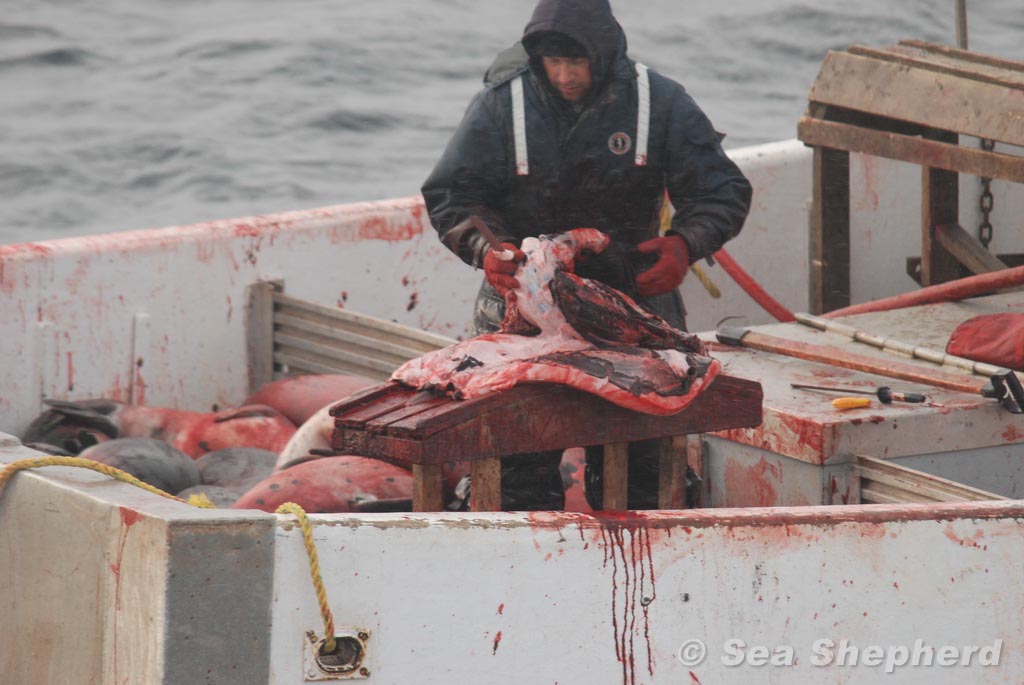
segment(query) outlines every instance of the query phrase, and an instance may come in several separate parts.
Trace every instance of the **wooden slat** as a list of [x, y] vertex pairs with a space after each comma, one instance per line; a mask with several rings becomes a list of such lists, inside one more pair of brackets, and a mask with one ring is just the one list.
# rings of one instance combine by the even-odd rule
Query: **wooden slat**
[[501, 489], [501, 458], [491, 458], [471, 462], [470, 510], [475, 512], [488, 511], [498, 511], [502, 510]]
[[941, 224], [935, 227], [935, 239], [962, 264], [974, 274], [987, 273], [1008, 268], [1001, 260], [986, 249], [978, 239], [957, 224]]
[[997, 57], [981, 53], [914, 39], [906, 39], [899, 42], [900, 46], [916, 48], [934, 55], [940, 55], [966, 62], [997, 67], [1014, 72], [1024, 72], [1024, 62]]
[[405, 407], [415, 395], [417, 391], [392, 384], [390, 392], [376, 398], [371, 402], [360, 401], [349, 410], [348, 403], [343, 403], [335, 408], [334, 413], [336, 426], [362, 430], [366, 423], [376, 418]]
[[425, 399], [410, 400], [402, 407], [376, 417], [367, 421], [364, 426], [364, 430], [379, 433], [389, 433], [392, 425], [398, 422], [413, 419], [420, 414], [450, 405], [452, 401], [450, 398], [434, 396], [424, 390], [421, 394]]
[[[493, 395], [466, 401], [449, 400], [449, 405], [441, 405], [422, 413], [392, 423], [389, 428], [389, 434], [399, 437], [413, 439], [424, 439], [479, 416], [493, 406], [495, 399]], [[534, 402], [551, 393], [554, 388], [549, 384], [523, 384], [502, 393], [501, 407], [505, 411], [529, 411]]]
[[423, 459], [423, 445], [422, 441], [396, 439], [360, 429], [354, 429], [336, 426], [331, 438], [330, 447], [337, 453], [362, 456], [389, 461], [407, 467], [416, 464], [434, 463], [440, 465], [453, 461], [453, 458], [429, 460]]
[[331, 408], [330, 413], [332, 417], [337, 417], [374, 404], [382, 398], [396, 394], [408, 394], [408, 390], [396, 384], [390, 383], [383, 383], [360, 391], [351, 396], [340, 401]]
[[857, 45], [849, 47], [847, 52], [855, 55], [893, 62], [913, 67], [966, 78], [1011, 89], [1024, 89], [1024, 71], [1016, 69], [1009, 69], [991, 64], [965, 60], [957, 56], [929, 51], [905, 44], [883, 49]]
[[842, 52], [829, 52], [809, 96], [811, 101], [923, 124], [939, 130], [956, 132], [1017, 145], [1024, 145], [1024, 93], [970, 79]]
[[865, 154], [979, 176], [1024, 183], [1024, 157], [992, 152], [863, 127], [817, 119], [812, 117], [802, 117], [798, 123], [798, 136], [801, 141], [809, 145]]
[[425, 455], [424, 442], [409, 440], [401, 440], [368, 432], [344, 429], [336, 429], [332, 436], [331, 447], [337, 452], [385, 460], [400, 465], [409, 466], [419, 464], [431, 464], [442, 465], [455, 461], [451, 455], [438, 455], [432, 454], [428, 459]]
[[402, 417], [389, 424], [388, 429], [389, 434], [396, 437], [410, 439], [422, 439], [426, 437], [423, 432], [425, 427], [437, 432], [451, 426], [434, 423], [434, 420], [443, 421], [447, 424], [454, 425], [460, 421], [472, 418], [475, 400], [465, 401], [457, 401], [445, 397], [445, 402], [440, 403], [414, 415]]
[[625, 511], [628, 507], [628, 443], [613, 443], [604, 445], [603, 466], [603, 490], [602, 509], [606, 511]]

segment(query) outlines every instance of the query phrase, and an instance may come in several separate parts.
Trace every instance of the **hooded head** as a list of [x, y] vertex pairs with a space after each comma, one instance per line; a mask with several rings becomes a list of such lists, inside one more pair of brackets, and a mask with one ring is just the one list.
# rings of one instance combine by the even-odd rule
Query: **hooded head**
[[[540, 0], [531, 19], [525, 28], [522, 43], [535, 67], [543, 63], [544, 57], [566, 60], [586, 58], [589, 62], [590, 82], [589, 92], [599, 91], [609, 77], [614, 63], [627, 52], [625, 35], [614, 17], [608, 0]], [[552, 83], [553, 87], [561, 91], [556, 84]]]
[[592, 93], [593, 81], [590, 58], [582, 45], [565, 35], [555, 32], [543, 32], [533, 45], [535, 58], [543, 68], [543, 73], [549, 85], [560, 94], [563, 99], [571, 103], [581, 103]]

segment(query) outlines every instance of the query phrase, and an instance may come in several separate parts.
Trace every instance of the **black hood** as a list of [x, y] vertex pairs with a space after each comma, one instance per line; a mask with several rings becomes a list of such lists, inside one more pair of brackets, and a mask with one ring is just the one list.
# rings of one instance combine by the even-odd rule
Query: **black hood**
[[591, 70], [595, 91], [600, 90], [608, 79], [616, 62], [625, 57], [627, 48], [625, 34], [614, 17], [608, 0], [540, 0], [531, 19], [525, 28], [522, 43], [531, 58], [537, 57], [531, 51], [531, 39], [545, 32], [557, 32], [568, 36], [585, 47], [591, 62]]

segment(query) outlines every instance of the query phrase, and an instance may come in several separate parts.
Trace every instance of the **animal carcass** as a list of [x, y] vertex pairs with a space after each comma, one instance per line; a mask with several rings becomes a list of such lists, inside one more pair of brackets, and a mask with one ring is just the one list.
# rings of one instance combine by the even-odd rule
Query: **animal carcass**
[[520, 286], [506, 294], [507, 313], [500, 332], [482, 335], [407, 362], [394, 373], [391, 380], [420, 389], [429, 389], [460, 399], [468, 399], [507, 389], [524, 382], [544, 382], [565, 384], [602, 397], [625, 408], [656, 415], [674, 414], [684, 409], [721, 370], [720, 363], [706, 356], [706, 348], [696, 336], [681, 332], [635, 303], [629, 296], [596, 281], [581, 278], [573, 273], [576, 259], [588, 253], [599, 253], [608, 246], [610, 237], [594, 229], [576, 229], [559, 235], [525, 239], [521, 248], [528, 257], [515, 274]]

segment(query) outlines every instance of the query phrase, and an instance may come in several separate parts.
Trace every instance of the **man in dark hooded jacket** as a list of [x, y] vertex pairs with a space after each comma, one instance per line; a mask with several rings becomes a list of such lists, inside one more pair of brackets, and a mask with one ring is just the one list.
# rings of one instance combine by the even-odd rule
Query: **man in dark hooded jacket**
[[[467, 219], [479, 216], [519, 259], [521, 239], [581, 227], [597, 228], [613, 237], [613, 249], [576, 268], [581, 276], [596, 278], [635, 296], [639, 303], [684, 330], [685, 313], [678, 288], [692, 262], [710, 256], [740, 231], [750, 206], [751, 185], [720, 147], [720, 135], [681, 85], [628, 58], [626, 39], [606, 0], [540, 0], [519, 44], [501, 54], [486, 74], [486, 88], [472, 101], [460, 125], [422, 190], [431, 220], [443, 243], [468, 264], [484, 268], [486, 277], [478, 296], [474, 319], [475, 333], [497, 330], [504, 316], [504, 292], [514, 285], [515, 262], [502, 261]], [[503, 460], [503, 509], [560, 509], [564, 498], [557, 466], [560, 454], [552, 453]], [[651, 445], [635, 444], [630, 449], [629, 508], [656, 507], [657, 459]], [[599, 507], [601, 447], [587, 449], [588, 500]], [[669, 232], [659, 236], [661, 207], [666, 191], [676, 211]]]

